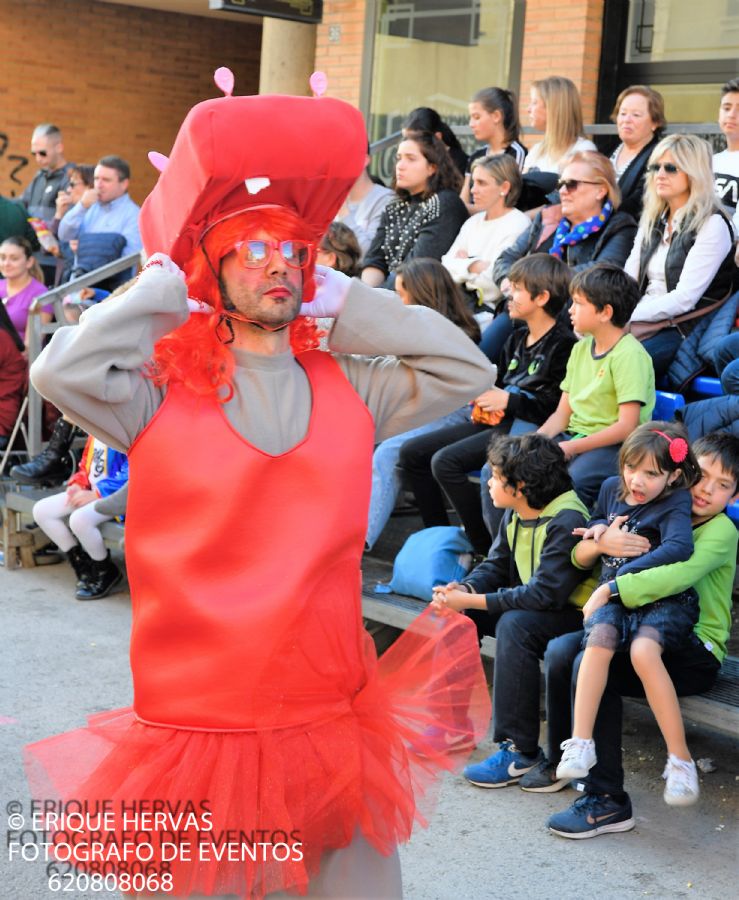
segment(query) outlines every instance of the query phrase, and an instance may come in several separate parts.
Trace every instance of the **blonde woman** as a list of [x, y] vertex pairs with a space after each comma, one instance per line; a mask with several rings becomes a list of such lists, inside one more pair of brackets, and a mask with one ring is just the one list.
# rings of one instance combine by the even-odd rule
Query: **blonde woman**
[[558, 173], [562, 159], [575, 152], [589, 150], [596, 151], [596, 146], [583, 135], [583, 121], [580, 97], [576, 87], [570, 79], [560, 76], [551, 76], [532, 83], [528, 112], [532, 127], [544, 133], [544, 138], [530, 150], [523, 168], [524, 173], [535, 171]]
[[711, 151], [707, 142], [697, 136], [676, 134], [665, 137], [653, 150], [647, 170], [643, 211], [634, 245], [625, 267], [626, 271], [637, 280], [642, 297], [631, 318], [631, 331], [641, 340], [652, 358], [657, 377], [667, 371], [683, 339], [701, 316], [709, 312], [730, 295], [734, 268], [734, 230], [714, 194]]
[[[493, 268], [493, 279], [505, 296], [510, 293], [508, 274], [514, 263], [532, 253], [545, 252], [562, 259], [575, 272], [582, 271], [598, 262], [609, 262], [622, 267], [633, 245], [637, 229], [634, 218], [620, 209], [620, 194], [613, 165], [606, 157], [596, 151], [581, 151], [566, 157], [558, 184], [560, 204], [546, 207], [536, 215], [529, 228], [509, 247], [501, 252]], [[484, 332], [480, 348], [495, 362], [512, 327], [507, 313], [503, 308]]]

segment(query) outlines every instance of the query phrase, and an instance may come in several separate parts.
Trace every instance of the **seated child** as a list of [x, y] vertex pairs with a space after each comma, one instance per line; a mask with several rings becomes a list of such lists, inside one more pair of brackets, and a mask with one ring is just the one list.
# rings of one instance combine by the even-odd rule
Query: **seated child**
[[[699, 618], [693, 630], [692, 642], [687, 647], [664, 655], [663, 659], [678, 696], [697, 695], [713, 688], [727, 652], [727, 644], [732, 625], [731, 612], [739, 533], [724, 511], [739, 495], [739, 438], [724, 432], [714, 432], [698, 439], [692, 447], [702, 476], [691, 489], [694, 553], [688, 560], [615, 577], [620, 599], [629, 609], [695, 587], [699, 598]], [[635, 687], [628, 664], [610, 672], [608, 688], [600, 706], [594, 730], [599, 757], [585, 784], [585, 793], [569, 807], [549, 817], [549, 829], [562, 837], [577, 839], [630, 830], [635, 825], [630, 797], [625, 793], [621, 730], [621, 694], [635, 697]], [[545, 659], [549, 746], [553, 758], [565, 733], [570, 734], [570, 686], [573, 663], [579, 652], [578, 634], [552, 640], [547, 649]], [[618, 517], [598, 543], [585, 539], [576, 546], [573, 556], [575, 563], [589, 569], [605, 553], [604, 544], [622, 556], [635, 557], [649, 550], [638, 545], [644, 539], [620, 530]], [[525, 775], [541, 786], [527, 789], [552, 790], [554, 772], [549, 776], [550, 762], [543, 763], [540, 771]], [[669, 776], [670, 765], [662, 777]]]
[[[535, 254], [518, 261], [511, 270], [513, 296], [509, 303], [510, 316], [523, 322], [507, 339], [501, 355], [501, 373], [493, 387], [475, 399], [475, 420], [471, 418], [469, 407], [461, 408], [444, 426], [417, 436], [403, 443], [398, 464], [411, 483], [425, 527], [448, 524], [445, 495], [453, 506], [477, 554], [485, 555], [490, 547], [491, 533], [483, 520], [478, 488], [468, 480], [468, 473], [482, 467], [492, 434], [522, 433], [542, 424], [556, 407], [560, 396], [559, 384], [564, 376], [569, 355], [577, 340], [571, 330], [556, 318], [569, 298], [570, 269], [560, 260], [547, 254]], [[493, 535], [497, 530], [498, 519], [494, 524]]]
[[614, 264], [600, 263], [574, 277], [570, 285], [572, 300], [570, 315], [575, 332], [584, 337], [573, 348], [561, 386], [562, 394], [556, 410], [539, 429], [540, 433], [557, 439], [570, 464], [570, 471], [576, 491], [587, 506], [593, 505], [604, 478], [617, 474], [618, 453], [621, 443], [639, 424], [650, 420], [655, 400], [654, 373], [651, 359], [638, 340], [625, 332], [625, 327], [640, 297], [637, 283]]
[[[520, 436], [501, 436], [494, 440], [488, 454], [493, 473], [488, 486], [495, 505], [504, 511], [503, 521], [489, 557], [459, 583], [435, 587], [432, 604], [437, 610], [466, 610], [477, 626], [479, 635], [490, 634], [499, 637], [493, 681], [494, 737], [501, 749], [490, 758], [465, 768], [465, 778], [481, 787], [498, 787], [515, 782], [538, 762], [540, 672], [538, 662], [551, 638], [582, 627], [581, 605], [590, 594], [596, 582], [582, 583], [586, 573], [575, 568], [570, 555], [578, 539], [573, 532], [583, 527], [588, 512], [574, 491], [563, 454], [554, 441], [533, 432]], [[517, 643], [506, 639], [512, 635], [512, 627], [525, 629], [527, 650], [533, 647], [535, 652], [519, 652]]]
[[79, 600], [91, 600], [107, 596], [122, 580], [122, 575], [105, 546], [98, 526], [114, 517], [114, 513], [96, 510], [97, 500], [111, 496], [126, 485], [128, 478], [128, 463], [126, 455], [108, 447], [90, 435], [87, 440], [78, 470], [68, 481], [66, 491], [39, 500], [33, 507], [34, 520], [49, 538], [65, 553], [78, 578], [75, 597]]
[[616, 576], [687, 560], [693, 553], [690, 488], [699, 478], [699, 468], [686, 440], [684, 429], [676, 423], [650, 422], [639, 427], [624, 443], [619, 456], [620, 476], [604, 481], [592, 521], [582, 537], [597, 540], [616, 517], [627, 517], [621, 527], [649, 539], [650, 551], [626, 562], [623, 557], [601, 556], [600, 584], [584, 607], [585, 651], [577, 682], [574, 712], [573, 737], [562, 744], [563, 754], [557, 770], [557, 778], [584, 778], [597, 761], [592, 733], [614, 653], [627, 651], [666, 742], [669, 756], [664, 800], [670, 805], [686, 805], [698, 799], [697, 773], [686, 744], [683, 723], [675, 690], [661, 658], [663, 653], [679, 649], [688, 644], [699, 613], [697, 593], [693, 587], [655, 601], [625, 605], [619, 597]]

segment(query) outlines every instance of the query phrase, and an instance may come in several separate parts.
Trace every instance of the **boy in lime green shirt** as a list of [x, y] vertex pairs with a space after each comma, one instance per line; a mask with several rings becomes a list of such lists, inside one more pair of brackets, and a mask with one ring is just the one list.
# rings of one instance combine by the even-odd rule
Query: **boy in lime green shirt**
[[572, 300], [570, 311], [573, 329], [583, 337], [572, 349], [561, 388], [562, 394], [557, 408], [538, 431], [556, 439], [569, 462], [569, 470], [577, 493], [587, 506], [593, 506], [603, 480], [618, 473], [617, 460], [621, 442], [638, 426], [651, 418], [655, 400], [654, 370], [651, 359], [640, 343], [626, 331], [626, 325], [640, 298], [637, 283], [620, 268], [612, 264], [600, 263], [576, 275], [570, 285]]
[[[705, 692], [713, 686], [726, 653], [726, 644], [731, 626], [731, 598], [739, 534], [723, 510], [736, 497], [739, 484], [739, 438], [724, 432], [714, 432], [700, 439], [692, 446], [701, 470], [701, 480], [691, 489], [695, 552], [685, 561], [615, 578], [616, 586], [625, 606], [637, 606], [694, 585], [699, 595], [700, 611], [692, 645], [664, 656], [664, 662], [679, 696]], [[639, 696], [643, 694], [627, 659], [614, 660], [606, 692], [601, 703], [594, 734], [598, 743], [598, 762], [589, 774], [584, 793], [570, 808], [549, 818], [549, 829], [565, 838], [590, 838], [602, 833], [630, 830], [634, 825], [630, 799], [625, 792], [621, 753], [621, 695]], [[551, 753], [558, 738], [558, 729], [569, 726], [569, 703], [562, 700], [569, 695], [571, 675], [576, 678], [579, 642], [574, 634], [550, 642], [545, 657]], [[635, 557], [647, 550], [642, 536], [620, 531], [621, 523], [617, 518], [599, 542], [583, 541], [574, 549], [574, 561], [588, 569], [604, 553]], [[610, 590], [607, 584], [596, 590]]]

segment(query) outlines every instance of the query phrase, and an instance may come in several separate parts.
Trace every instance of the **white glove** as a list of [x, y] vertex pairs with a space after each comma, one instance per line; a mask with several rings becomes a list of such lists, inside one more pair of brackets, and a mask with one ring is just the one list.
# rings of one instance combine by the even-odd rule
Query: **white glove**
[[322, 317], [334, 318], [338, 316], [343, 307], [353, 279], [334, 269], [320, 265], [316, 265], [315, 277], [316, 287], [315, 297], [310, 303], [302, 303], [300, 315], [317, 318]]
[[189, 297], [187, 299], [187, 306], [191, 313], [207, 314], [211, 314], [214, 312], [214, 308], [204, 301], [193, 299]]
[[146, 262], [141, 271], [140, 275], [144, 275], [149, 269], [159, 269], [176, 275], [184, 282], [186, 277], [184, 272], [165, 254], [161, 253], [154, 253]]

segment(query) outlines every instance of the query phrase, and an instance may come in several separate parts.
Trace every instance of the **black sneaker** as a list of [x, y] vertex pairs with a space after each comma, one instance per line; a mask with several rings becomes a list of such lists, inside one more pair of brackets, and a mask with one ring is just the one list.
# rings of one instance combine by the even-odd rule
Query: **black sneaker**
[[618, 802], [606, 794], [586, 794], [576, 800], [568, 809], [550, 816], [547, 824], [551, 832], [562, 837], [570, 839], [588, 839], [604, 833], [625, 832], [635, 827], [631, 803], [627, 795], [625, 802]]
[[519, 786], [525, 791], [546, 793], [551, 792], [556, 792], [568, 786], [569, 779], [556, 777], [556, 766], [544, 757], [533, 769], [523, 775], [519, 782]]

